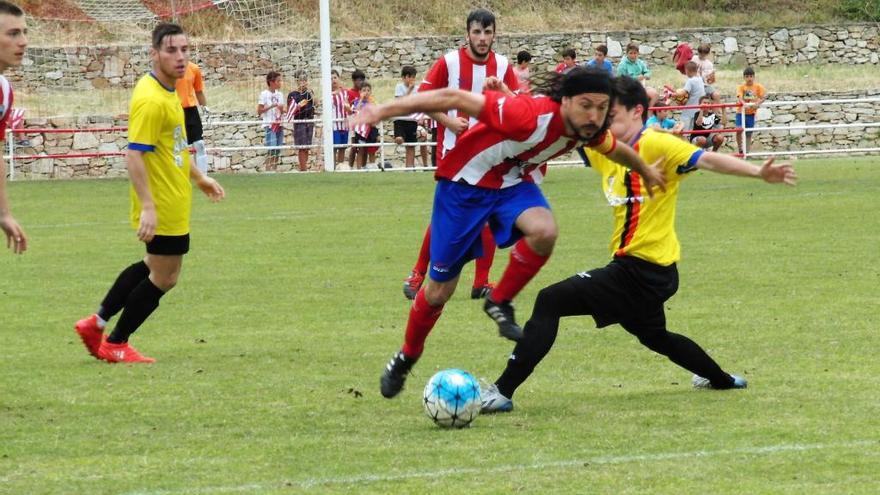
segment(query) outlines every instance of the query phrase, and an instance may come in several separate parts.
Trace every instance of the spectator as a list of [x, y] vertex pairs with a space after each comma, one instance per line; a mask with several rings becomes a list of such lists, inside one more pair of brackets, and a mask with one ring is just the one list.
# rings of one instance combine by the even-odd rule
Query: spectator
[[614, 75], [612, 62], [607, 59], [608, 50], [606, 45], [602, 44], [595, 48], [594, 58], [587, 62], [586, 61], [585, 67], [599, 69], [607, 71], [609, 75], [613, 77]]
[[[361, 145], [371, 143], [376, 143], [378, 140], [378, 129], [372, 125], [361, 124], [352, 129], [354, 131], [353, 144]], [[356, 160], [354, 163], [356, 169], [364, 169], [367, 163], [373, 163], [375, 160], [375, 153], [379, 147], [367, 146], [353, 147], [352, 155], [356, 155]], [[360, 86], [360, 90], [359, 97], [352, 104], [352, 110], [355, 115], [366, 106], [375, 103], [372, 94], [372, 85], [368, 82], [364, 81]]]
[[679, 135], [683, 129], [683, 124], [670, 117], [670, 111], [665, 103], [659, 102], [654, 107], [654, 114], [645, 122], [645, 127], [653, 129], [661, 132], [665, 132]]
[[423, 165], [427, 166], [427, 162], [424, 156], [426, 152], [430, 154], [432, 167], [436, 168], [436, 158], [437, 154], [436, 149], [436, 145], [438, 137], [438, 126], [437, 121], [423, 113], [421, 115], [419, 120], [421, 128], [425, 130], [425, 140], [435, 144], [422, 146]]
[[573, 48], [569, 48], [562, 51], [562, 61], [556, 66], [555, 71], [558, 73], [564, 74], [571, 70], [577, 65], [576, 58], [576, 53]]
[[532, 59], [531, 54], [527, 51], [523, 50], [517, 53], [517, 61], [513, 69], [519, 83], [519, 91], [522, 93], [526, 93], [530, 92], [530, 84], [529, 80], [530, 76], [530, 70], [529, 65]]
[[[361, 69], [356, 69], [351, 73], [352, 87], [346, 91], [348, 91], [348, 99], [350, 103], [352, 103], [360, 98], [360, 91], [363, 85], [366, 81], [366, 74]], [[358, 154], [359, 148], [352, 147], [349, 157], [349, 168], [355, 168], [355, 159]], [[356, 144], [356, 136], [352, 135], [352, 144]]]
[[[687, 79], [683, 87], [675, 91], [674, 98], [678, 101], [684, 101], [685, 105], [696, 107], [699, 103], [701, 98], [705, 95], [705, 89], [703, 81], [698, 74], [698, 65], [690, 60], [685, 67]], [[692, 109], [686, 109], [681, 111], [681, 120], [685, 130], [693, 130], [694, 117], [698, 111], [697, 107]]]
[[[302, 69], [296, 72], [297, 84], [297, 89], [289, 93], [287, 97], [288, 111], [286, 121], [294, 121], [293, 133], [295, 146], [312, 146], [315, 123], [310, 121], [314, 119], [315, 110], [314, 105], [314, 96], [309, 86], [308, 73]], [[298, 148], [298, 171], [307, 171], [310, 148]]]
[[[697, 54], [692, 56], [691, 60], [698, 65], [698, 74], [703, 79], [706, 95], [710, 97], [713, 103], [717, 104], [721, 104], [721, 95], [714, 87], [716, 76], [713, 62], [709, 58], [711, 51], [711, 44], [705, 43], [699, 46], [697, 50]], [[722, 122], [726, 122], [726, 115], [723, 107], [721, 113]]]
[[645, 62], [639, 58], [639, 46], [635, 43], [629, 43], [626, 48], [626, 55], [619, 63], [617, 71], [617, 76], [628, 76], [641, 82], [644, 87], [651, 76], [651, 72]]
[[[262, 117], [262, 126], [265, 130], [265, 146], [270, 147], [283, 146], [283, 129], [281, 123], [281, 117], [284, 113], [285, 103], [284, 96], [279, 89], [282, 81], [281, 74], [271, 70], [266, 77], [267, 89], [261, 92], [257, 109], [258, 116]], [[276, 170], [280, 160], [280, 148], [269, 149], [264, 166], [264, 170]]]
[[[415, 155], [416, 147], [414, 146], [418, 141], [416, 115], [408, 115], [396, 118], [394, 121], [394, 129], [395, 143], [398, 145], [406, 144], [405, 151], [405, 166], [408, 168], [414, 167]], [[406, 96], [412, 94], [416, 91], [415, 83], [417, 71], [414, 67], [407, 65], [402, 68], [401, 73], [402, 80], [396, 85], [395, 92], [395, 98]]]
[[[743, 72], [744, 84], [737, 86], [737, 102], [743, 105], [745, 114], [745, 123], [742, 122], [743, 112], [737, 112], [736, 117], [736, 127], [749, 129], [754, 127], [757, 108], [766, 100], [766, 91], [762, 84], [755, 82], [755, 70], [751, 67], [746, 67]], [[738, 152], [743, 154], [742, 139], [742, 130], [736, 133]], [[752, 132], [746, 132], [746, 138], [747, 150], [751, 149], [752, 141]]]
[[202, 74], [198, 65], [189, 61], [182, 78], [177, 79], [175, 88], [182, 105], [184, 112], [187, 144], [192, 145], [196, 153], [196, 167], [204, 174], [208, 172], [208, 159], [203, 138], [203, 127], [197, 106], [202, 106], [203, 112], [208, 113], [206, 98], [204, 92], [204, 83]]
[[345, 153], [349, 140], [349, 130], [347, 120], [351, 113], [351, 104], [350, 91], [342, 86], [338, 71], [334, 69], [331, 74], [333, 124], [334, 162], [337, 166], [345, 163]]
[[[712, 103], [712, 98], [708, 95], [704, 95], [700, 100], [701, 107], [694, 120], [694, 130], [700, 130], [705, 131], [721, 129], [723, 127], [722, 121], [709, 105]], [[725, 136], [720, 133], [708, 133], [704, 134], [690, 134], [690, 143], [707, 150], [710, 146], [715, 153], [722, 146], [725, 140]]]

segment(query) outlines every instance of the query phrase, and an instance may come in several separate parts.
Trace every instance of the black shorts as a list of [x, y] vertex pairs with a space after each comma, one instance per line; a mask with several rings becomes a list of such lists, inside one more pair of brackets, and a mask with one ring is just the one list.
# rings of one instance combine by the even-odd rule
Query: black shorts
[[565, 315], [591, 315], [599, 328], [619, 322], [628, 331], [638, 336], [665, 330], [664, 302], [676, 293], [678, 286], [678, 272], [675, 264], [665, 267], [632, 257], [619, 257], [604, 267], [580, 273], [546, 289], [552, 291], [554, 299], [564, 299]]
[[401, 137], [405, 143], [417, 143], [417, 122], [409, 120], [394, 120], [394, 138]]
[[197, 107], [185, 107], [184, 110], [186, 134], [187, 134], [187, 140], [188, 144], [192, 144], [197, 141], [203, 140], [203, 127]]
[[378, 142], [378, 128], [372, 128], [369, 133], [367, 137], [361, 136], [360, 134], [354, 133], [355, 141], [356, 144], [374, 143]]
[[186, 234], [181, 236], [175, 236], [155, 235], [153, 239], [146, 244], [146, 250], [148, 254], [161, 255], [183, 255], [188, 253], [190, 245], [190, 235]]
[[310, 122], [296, 122], [295, 120], [293, 130], [294, 144], [300, 146], [311, 145], [312, 143], [314, 132], [314, 123]]

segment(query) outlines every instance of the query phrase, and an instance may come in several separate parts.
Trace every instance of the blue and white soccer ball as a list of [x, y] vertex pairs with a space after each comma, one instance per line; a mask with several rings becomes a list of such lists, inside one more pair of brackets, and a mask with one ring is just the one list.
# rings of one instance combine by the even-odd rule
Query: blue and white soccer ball
[[423, 399], [425, 409], [427, 414], [437, 425], [447, 428], [462, 428], [468, 426], [480, 412], [481, 404], [481, 390], [478, 381], [468, 372], [458, 369], [448, 369], [436, 373], [429, 380], [424, 390]]

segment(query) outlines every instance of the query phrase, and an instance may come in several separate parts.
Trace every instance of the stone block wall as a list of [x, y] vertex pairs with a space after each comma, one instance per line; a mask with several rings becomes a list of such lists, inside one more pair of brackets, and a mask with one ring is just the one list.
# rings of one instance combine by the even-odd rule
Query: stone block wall
[[[596, 45], [607, 44], [610, 58], [617, 62], [630, 40], [639, 43], [641, 56], [654, 65], [670, 63], [672, 50], [683, 41], [694, 45], [704, 42], [712, 43], [716, 63], [723, 64], [767, 66], [773, 64], [817, 63], [880, 64], [880, 30], [876, 24], [850, 24], [837, 26], [802, 26], [790, 28], [760, 29], [739, 27], [697, 29], [554, 33], [536, 35], [500, 34], [494, 49], [514, 59], [518, 51], [525, 49], [532, 53], [536, 67], [550, 69], [558, 62], [560, 51], [568, 47], [575, 48], [580, 59], [587, 59]], [[129, 88], [149, 69], [148, 47], [144, 45], [114, 45], [108, 46], [58, 47], [30, 47], [23, 67], [6, 74], [17, 86], [37, 91], [54, 88], [101, 89], [111, 87]], [[208, 85], [263, 77], [269, 70], [279, 70], [290, 78], [295, 70], [304, 69], [316, 76], [319, 72], [319, 44], [315, 39], [248, 43], [205, 43], [195, 46], [194, 59], [203, 67]], [[423, 74], [439, 56], [462, 42], [462, 36], [375, 38], [333, 40], [332, 52], [334, 66], [344, 71], [361, 68], [371, 77], [397, 77], [402, 65], [413, 65]]]
[[[880, 89], [869, 91], [770, 94], [768, 100], [791, 102], [780, 106], [765, 106], [759, 109], [757, 126], [780, 126], [829, 124], [880, 123], [880, 101], [817, 105], [800, 102], [830, 99], [880, 98]], [[836, 129], [782, 130], [756, 132], [753, 151], [880, 147], [880, 127], [853, 127]], [[84, 134], [54, 134], [48, 133], [17, 136], [16, 142], [27, 139], [27, 144], [15, 144], [15, 156], [62, 153], [117, 152], [124, 150], [127, 143], [125, 132], [83, 133]], [[127, 175], [123, 157], [96, 158], [14, 160], [17, 179], [119, 177]], [[205, 127], [205, 140], [209, 148], [231, 148], [258, 147], [263, 145], [263, 132], [258, 124], [221, 126], [208, 123]], [[266, 150], [250, 150], [210, 151], [210, 169], [223, 173], [262, 173]], [[127, 126], [127, 119], [97, 116], [72, 119], [28, 119], [25, 128], [71, 128]], [[297, 153], [291, 148], [282, 151], [282, 162], [277, 171], [284, 172], [296, 169]], [[403, 167], [403, 149], [390, 146], [386, 148], [386, 159], [396, 168]], [[221, 122], [254, 120], [250, 113], [215, 114], [214, 119]], [[322, 152], [316, 148], [310, 156], [310, 171], [323, 170]], [[392, 142], [392, 125], [385, 125], [385, 142]], [[721, 151], [733, 152], [733, 135], [729, 134], [727, 144]], [[321, 127], [316, 125], [314, 143], [321, 144]], [[289, 124], [284, 138], [287, 144], [293, 144]]]

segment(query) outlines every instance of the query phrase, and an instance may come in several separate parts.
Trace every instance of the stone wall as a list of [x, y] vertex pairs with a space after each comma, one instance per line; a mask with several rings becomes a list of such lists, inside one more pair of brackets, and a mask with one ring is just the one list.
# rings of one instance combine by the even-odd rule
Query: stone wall
[[[538, 68], [553, 68], [562, 49], [573, 46], [582, 58], [588, 57], [596, 45], [607, 44], [610, 58], [617, 62], [629, 41], [639, 42], [641, 55], [651, 64], [669, 64], [672, 50], [681, 42], [697, 43], [712, 42], [716, 63], [738, 66], [805, 63], [879, 64], [880, 35], [876, 24], [850, 24], [837, 26], [807, 26], [771, 29], [731, 28], [561, 33], [534, 35], [500, 34], [495, 47], [498, 52], [513, 58], [520, 49], [530, 50]], [[33, 90], [52, 88], [77, 88], [84, 89], [132, 86], [149, 67], [148, 48], [142, 45], [29, 48], [25, 65], [7, 75], [16, 85]], [[262, 77], [270, 70], [279, 70], [291, 77], [295, 69], [306, 69], [314, 75], [319, 72], [320, 57], [318, 41], [308, 40], [249, 43], [230, 43], [202, 44], [195, 47], [194, 60], [203, 67], [208, 84], [213, 85]], [[346, 72], [360, 67], [371, 77], [396, 77], [403, 65], [414, 65], [422, 74], [442, 54], [463, 41], [461, 37], [425, 37], [405, 38], [372, 38], [334, 41], [332, 48], [334, 66]]]
[[[880, 101], [821, 105], [796, 102], [829, 99], [880, 98], [880, 89], [871, 91], [771, 94], [767, 100], [793, 102], [782, 106], [766, 106], [759, 109], [758, 126], [778, 126], [862, 123], [880, 122]], [[786, 130], [758, 132], [755, 136], [754, 151], [769, 150], [777, 151], [807, 149], [853, 148], [880, 147], [880, 127], [855, 127], [834, 129]], [[120, 157], [97, 158], [15, 160], [16, 178], [29, 179], [111, 177], [126, 175], [124, 160]], [[124, 150], [126, 143], [125, 132], [104, 133], [60, 134], [49, 133], [21, 136], [27, 138], [28, 144], [16, 144], [15, 156], [53, 153], [67, 154], [99, 151], [118, 152]], [[221, 126], [207, 124], [205, 133], [206, 144], [211, 148], [218, 148], [263, 146], [263, 133], [258, 124]], [[210, 157], [211, 169], [223, 173], [262, 173], [265, 150], [252, 149], [241, 151], [212, 151]], [[126, 119], [109, 117], [83, 117], [75, 119], [30, 119], [26, 121], [26, 128], [71, 128], [126, 126]], [[286, 172], [296, 168], [296, 150], [287, 149], [282, 152], [282, 163], [277, 171]], [[386, 149], [386, 158], [395, 168], [403, 166], [403, 150], [391, 146]], [[254, 119], [249, 113], [214, 115], [216, 121], [244, 121]], [[316, 150], [311, 154], [310, 171], [322, 170], [322, 153]], [[728, 141], [722, 151], [733, 152], [733, 136], [728, 134]], [[314, 144], [322, 143], [320, 127], [316, 127]], [[391, 142], [391, 125], [386, 125], [386, 141]], [[284, 139], [290, 144], [291, 138], [289, 130]]]

